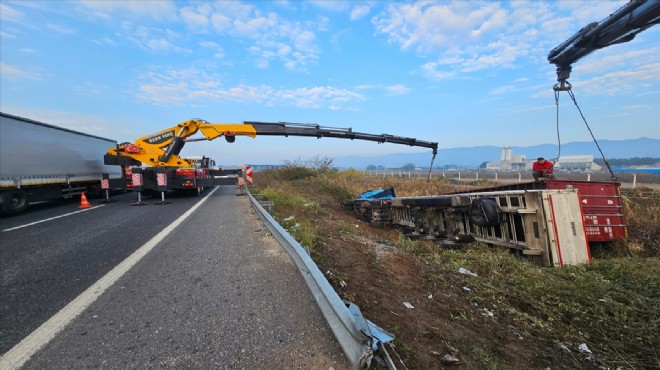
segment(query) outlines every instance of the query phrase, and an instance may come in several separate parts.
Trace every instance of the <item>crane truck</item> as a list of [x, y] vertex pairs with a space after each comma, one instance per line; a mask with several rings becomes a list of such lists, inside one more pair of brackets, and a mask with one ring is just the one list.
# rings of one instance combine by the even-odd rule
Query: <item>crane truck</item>
[[[192, 192], [201, 192], [204, 188], [216, 185], [228, 185], [236, 183], [238, 174], [241, 170], [232, 170], [212, 169], [207, 166], [195, 166], [195, 161], [178, 156], [187, 142], [216, 139], [222, 137], [229, 143], [235, 142], [237, 136], [247, 136], [253, 138], [260, 136], [293, 136], [321, 138], [326, 137], [356, 140], [363, 140], [423, 147], [432, 149], [434, 159], [437, 153], [438, 143], [387, 134], [372, 134], [356, 132], [349, 128], [328, 127], [306, 123], [246, 121], [242, 123], [212, 123], [199, 119], [191, 119], [156, 133], [138, 138], [134, 143], [122, 143], [108, 149], [103, 159], [106, 165], [118, 165], [130, 169], [133, 180], [131, 186], [136, 190], [149, 193], [187, 189]], [[199, 132], [204, 137], [193, 137]]]

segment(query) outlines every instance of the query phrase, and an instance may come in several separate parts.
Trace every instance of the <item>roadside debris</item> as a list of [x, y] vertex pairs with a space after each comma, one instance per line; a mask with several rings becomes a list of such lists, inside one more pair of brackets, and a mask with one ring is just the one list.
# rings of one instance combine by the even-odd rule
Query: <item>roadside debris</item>
[[446, 354], [441, 358], [441, 362], [446, 365], [454, 365], [460, 363], [460, 360], [456, 357], [455, 356], [450, 354]]
[[414, 307], [414, 306], [408, 302], [403, 302], [404, 306], [409, 309], [415, 308]]
[[475, 277], [479, 276], [477, 274], [470, 271], [462, 267], [460, 267], [458, 271], [458, 272], [462, 274], [471, 276]]
[[593, 353], [588, 347], [586, 343], [581, 343], [578, 347], [579, 352], [585, 355], [587, 359], [593, 359]]

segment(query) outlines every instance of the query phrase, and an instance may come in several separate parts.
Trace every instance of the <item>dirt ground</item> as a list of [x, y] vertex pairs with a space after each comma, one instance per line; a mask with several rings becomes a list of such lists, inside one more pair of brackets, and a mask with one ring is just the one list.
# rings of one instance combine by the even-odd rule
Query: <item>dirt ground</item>
[[[324, 245], [320, 266], [342, 298], [359, 306], [366, 318], [395, 335], [394, 347], [388, 347], [398, 369], [598, 369], [595, 365], [574, 352], [564, 351], [559, 344], [538, 337], [538, 333], [516, 329], [517, 313], [506, 308], [480, 307], [470, 300], [470, 292], [465, 291], [471, 277], [435, 267], [414, 256], [391, 246], [398, 238], [398, 231], [377, 228], [357, 219], [351, 212], [343, 211], [324, 216], [317, 222], [319, 235]], [[355, 232], [345, 232], [346, 225], [353, 225]], [[413, 308], [406, 308], [408, 302]], [[375, 363], [372, 368], [380, 367]]]

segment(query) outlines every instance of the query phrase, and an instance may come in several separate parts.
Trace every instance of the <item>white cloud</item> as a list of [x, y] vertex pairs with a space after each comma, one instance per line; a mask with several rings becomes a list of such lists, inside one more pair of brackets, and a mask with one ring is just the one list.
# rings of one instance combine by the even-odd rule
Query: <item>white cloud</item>
[[211, 5], [208, 3], [204, 3], [194, 8], [184, 7], [179, 10], [179, 13], [184, 22], [191, 28], [199, 30], [204, 30], [210, 23], [209, 16], [211, 12]]
[[420, 58], [429, 60], [421, 63], [420, 69], [427, 76], [434, 79], [446, 79], [479, 71], [516, 68], [547, 63], [545, 57], [548, 51], [589, 22], [602, 19], [622, 5], [622, 1], [562, 1], [558, 2], [536, 1], [517, 1], [501, 2], [467, 1], [443, 2], [420, 1], [411, 3], [393, 3], [372, 19], [377, 34], [386, 36], [390, 42], [399, 46], [401, 50], [416, 52]]
[[341, 0], [309, 0], [308, 2], [316, 6], [327, 10], [334, 11], [338, 12], [347, 10], [350, 6], [350, 2], [345, 1]]
[[260, 68], [268, 68], [273, 60], [277, 60], [288, 69], [297, 70], [305, 70], [307, 66], [319, 58], [320, 49], [317, 43], [315, 31], [324, 29], [327, 25], [327, 18], [322, 17], [316, 22], [309, 21], [303, 22], [289, 22], [273, 12], [264, 12], [251, 5], [235, 2], [222, 2], [212, 6], [206, 3], [196, 7], [187, 7], [180, 11], [183, 20], [191, 31], [205, 33], [215, 32], [221, 36], [230, 36], [240, 41], [247, 41], [251, 43], [246, 46], [247, 51], [253, 54], [256, 58], [254, 64]]
[[12, 34], [4, 32], [5, 31], [0, 31], [0, 38], [12, 39], [16, 39], [16, 36]]
[[[144, 49], [156, 52], [172, 52], [189, 54], [193, 52], [189, 49], [177, 45], [172, 41], [180, 38], [179, 34], [168, 29], [149, 28], [145, 26], [139, 26], [133, 30], [129, 30], [128, 33], [133, 32], [127, 37], [133, 42], [140, 47]], [[124, 28], [131, 28], [133, 24], [126, 24]]]
[[386, 87], [386, 89], [390, 95], [403, 95], [408, 94], [411, 90], [411, 89], [403, 85], [398, 84], [400, 85], [393, 85]]
[[469, 40], [480, 37], [484, 31], [493, 31], [503, 28], [506, 24], [506, 15], [499, 3], [470, 2], [437, 3], [429, 2], [420, 2], [416, 3], [395, 3], [388, 6], [386, 11], [371, 19], [376, 28], [376, 32], [387, 35], [390, 41], [401, 45], [402, 49], [416, 48], [419, 52], [427, 52], [440, 49], [456, 47]]
[[597, 74], [617, 69], [621, 69], [626, 70], [642, 64], [646, 64], [655, 61], [660, 60], [660, 47], [646, 49], [625, 51], [619, 50], [625, 45], [618, 45], [607, 49], [596, 51], [598, 56], [590, 55], [579, 61], [579, 65], [574, 66], [575, 72], [582, 74]]
[[86, 7], [96, 17], [102, 19], [113, 19], [112, 14], [119, 13], [125, 17], [135, 16], [140, 17], [146, 16], [158, 20], [171, 19], [177, 15], [176, 7], [174, 2], [170, 0], [123, 0], [119, 1], [113, 0], [81, 0], [79, 3]]
[[105, 44], [115, 46], [119, 45], [118, 44], [116, 41], [110, 38], [106, 37], [103, 38], [99, 40], [95, 40], [95, 43], [100, 44]]
[[[202, 104], [202, 100], [213, 102], [258, 103], [269, 105], [289, 105], [304, 108], [352, 109], [350, 105], [365, 100], [364, 96], [351, 90], [326, 86], [317, 86], [292, 89], [276, 89], [267, 85], [260, 85], [254, 86], [243, 84], [224, 88], [219, 75], [207, 72], [199, 68], [190, 68], [177, 70], [170, 69], [156, 68], [142, 76], [137, 92], [138, 98], [160, 105], [194, 103]], [[402, 87], [395, 87], [394, 91], [402, 91]]]
[[76, 33], [77, 32], [69, 27], [59, 24], [47, 23], [46, 26], [47, 28], [56, 33], [62, 35], [71, 35]]
[[0, 22], [11, 21], [19, 21], [23, 19], [23, 13], [10, 6], [5, 3], [0, 3]]
[[360, 4], [360, 5], [355, 6], [351, 9], [350, 14], [350, 20], [359, 20], [363, 18], [368, 15], [371, 9], [369, 5]]
[[660, 61], [642, 65], [632, 69], [614, 71], [586, 80], [581, 80], [573, 83], [573, 89], [578, 88], [587, 95], [601, 95], [612, 96], [632, 94], [647, 88], [657, 87], [660, 82]]
[[42, 80], [41, 76], [36, 73], [26, 71], [17, 67], [4, 63], [0, 63], [0, 74], [4, 77], [8, 77], [21, 78], [35, 80]]

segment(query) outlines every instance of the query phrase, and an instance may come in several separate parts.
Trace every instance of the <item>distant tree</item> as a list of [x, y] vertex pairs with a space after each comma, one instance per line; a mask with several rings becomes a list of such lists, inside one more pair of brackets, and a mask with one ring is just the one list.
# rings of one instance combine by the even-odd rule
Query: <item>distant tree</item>
[[480, 166], [478, 167], [482, 169], [488, 168], [487, 167], [487, 165], [488, 161], [483, 161], [485, 162], [482, 162]]
[[[651, 166], [655, 165], [660, 162], [660, 158], [642, 157], [633, 157], [635, 158], [615, 159], [607, 159], [608, 163], [613, 167], [618, 167], [641, 166]], [[605, 164], [601, 158], [595, 158], [594, 161], [597, 164], [602, 166]]]
[[411, 163], [407, 163], [401, 167], [401, 170], [406, 171], [414, 171], [416, 167], [415, 165]]
[[382, 165], [378, 165], [378, 170], [384, 171], [385, 169], [386, 168]]
[[366, 168], [366, 170], [370, 171], [374, 171], [377, 170], [377, 166], [375, 165], [368, 165]]

